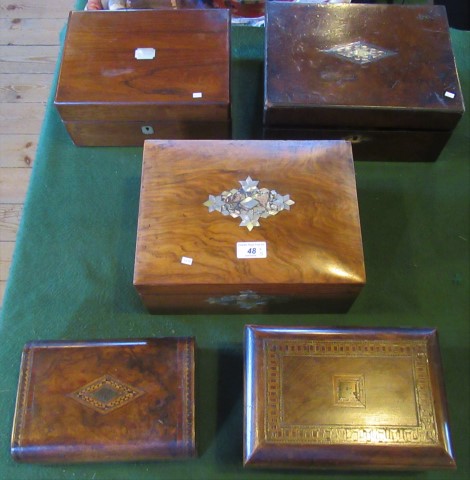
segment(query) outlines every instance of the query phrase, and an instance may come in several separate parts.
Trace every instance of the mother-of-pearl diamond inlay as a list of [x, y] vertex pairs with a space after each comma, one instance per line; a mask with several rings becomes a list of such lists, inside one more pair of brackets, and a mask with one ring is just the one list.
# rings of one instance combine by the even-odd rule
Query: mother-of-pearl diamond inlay
[[335, 55], [361, 65], [382, 59], [397, 53], [389, 50], [388, 50], [360, 41], [350, 43], [336, 46], [325, 50], [321, 50], [322, 52]]
[[273, 190], [265, 188], [258, 188], [259, 181], [253, 180], [249, 175], [245, 180], [239, 181], [241, 188], [222, 192], [220, 195], [209, 195], [209, 199], [202, 204], [209, 208], [209, 212], [217, 211], [227, 216], [229, 215], [234, 218], [241, 217], [241, 221], [240, 226], [245, 227], [250, 231], [255, 227], [260, 227], [259, 219], [273, 216], [283, 210], [290, 210], [290, 206], [296, 203], [290, 198], [290, 194], [282, 195]]
[[102, 414], [106, 414], [125, 405], [146, 393], [145, 392], [127, 384], [110, 375], [105, 375], [73, 392], [69, 396], [78, 402]]

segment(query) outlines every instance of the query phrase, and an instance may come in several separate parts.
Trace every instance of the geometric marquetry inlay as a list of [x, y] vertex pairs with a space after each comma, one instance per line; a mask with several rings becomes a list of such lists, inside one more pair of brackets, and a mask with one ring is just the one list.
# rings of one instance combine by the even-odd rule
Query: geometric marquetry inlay
[[365, 408], [366, 404], [364, 381], [364, 375], [333, 375], [334, 406], [342, 407]]
[[145, 392], [125, 383], [110, 375], [105, 375], [82, 387], [68, 396], [80, 403], [102, 414], [106, 414], [129, 403], [144, 394]]
[[[266, 370], [264, 424], [266, 441], [274, 443], [299, 444], [390, 444], [431, 445], [438, 443], [437, 425], [432, 395], [426, 342], [421, 340], [402, 342], [378, 340], [297, 340], [263, 339], [263, 347]], [[396, 384], [401, 382], [402, 391], [396, 393]]]

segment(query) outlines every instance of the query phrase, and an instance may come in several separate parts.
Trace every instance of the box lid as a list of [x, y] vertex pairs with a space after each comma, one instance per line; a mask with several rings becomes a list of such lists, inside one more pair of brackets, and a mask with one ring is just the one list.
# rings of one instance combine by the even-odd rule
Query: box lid
[[230, 11], [223, 9], [208, 10], [188, 10], [112, 11], [70, 12], [55, 101], [63, 120], [115, 120], [136, 121], [150, 119], [224, 121], [229, 120], [229, 57], [230, 53], [229, 30]]
[[323, 287], [325, 295], [334, 296], [334, 285], [363, 285], [365, 277], [361, 235], [354, 170], [350, 143], [342, 141], [153, 141], [145, 141], [134, 276], [134, 283], [140, 294], [196, 293], [225, 294], [254, 289], [257, 293], [276, 294], [291, 292], [308, 294]]
[[452, 452], [437, 333], [434, 329], [380, 329], [247, 326], [245, 330], [245, 464], [252, 466], [275, 467], [326, 467], [356, 469], [408, 469], [449, 468], [456, 467]]
[[320, 5], [268, 2], [266, 22], [265, 119], [266, 125], [291, 125], [330, 128], [352, 127], [450, 130], [455, 126], [464, 111], [463, 100], [450, 41], [446, 12], [443, 6], [360, 5]]
[[23, 352], [11, 446], [11, 453], [15, 460], [24, 462], [57, 463], [186, 458], [195, 455], [194, 410], [194, 353], [195, 343], [193, 338], [160, 338], [156, 339], [143, 339], [77, 342], [33, 342], [26, 345]]

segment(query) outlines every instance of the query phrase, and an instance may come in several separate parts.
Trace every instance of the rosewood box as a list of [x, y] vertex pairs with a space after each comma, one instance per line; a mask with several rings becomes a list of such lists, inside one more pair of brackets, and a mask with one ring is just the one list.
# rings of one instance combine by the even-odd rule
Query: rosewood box
[[194, 358], [195, 342], [193, 338], [143, 339], [77, 342], [63, 342], [45, 341], [28, 343], [23, 351], [11, 445], [11, 455], [19, 462], [54, 463], [180, 459], [195, 456], [194, 403]]
[[231, 137], [229, 71], [230, 47], [229, 35], [230, 13], [224, 9], [175, 11], [171, 10], [70, 12], [55, 101], [55, 104], [67, 130], [75, 144], [81, 146], [142, 146], [146, 138], [204, 138], [211, 139]]
[[247, 326], [245, 330], [245, 404], [244, 461], [247, 466], [282, 468], [411, 469], [454, 468], [455, 462], [453, 457], [437, 333], [435, 329], [394, 329], [281, 327]]
[[266, 24], [265, 88], [264, 121], [266, 138], [302, 139], [344, 139], [352, 141], [355, 160], [402, 161], [435, 161], [465, 110], [451, 45], [445, 8], [441, 6], [366, 5], [362, 4], [322, 5], [268, 2]]
[[147, 308], [154, 313], [172, 312], [179, 313], [215, 312], [220, 313], [346, 311], [365, 283], [365, 272], [353, 161], [350, 144], [343, 141], [153, 141], [145, 141], [134, 275], [134, 284]]

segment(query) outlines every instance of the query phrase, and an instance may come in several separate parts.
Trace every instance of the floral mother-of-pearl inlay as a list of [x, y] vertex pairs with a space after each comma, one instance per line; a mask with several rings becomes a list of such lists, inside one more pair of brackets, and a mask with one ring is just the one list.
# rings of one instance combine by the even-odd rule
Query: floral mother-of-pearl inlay
[[259, 181], [254, 180], [249, 176], [244, 180], [238, 182], [242, 185], [239, 189], [234, 189], [222, 192], [220, 195], [210, 195], [207, 201], [202, 204], [209, 208], [209, 212], [217, 211], [226, 216], [230, 216], [234, 218], [241, 218], [240, 226], [245, 227], [250, 231], [255, 227], [260, 227], [259, 218], [268, 218], [275, 215], [284, 210], [290, 210], [290, 208], [295, 202], [291, 199], [289, 194], [282, 195], [273, 190], [258, 187]]

